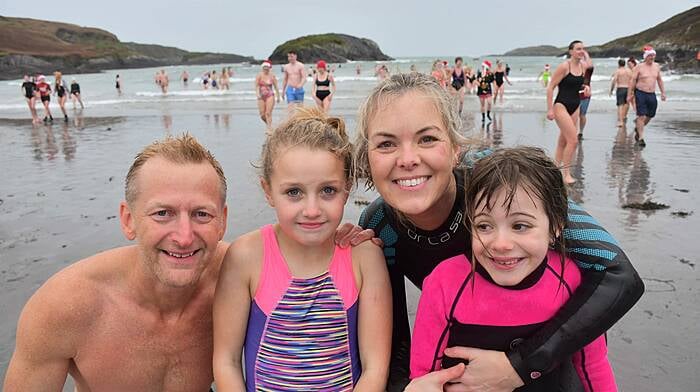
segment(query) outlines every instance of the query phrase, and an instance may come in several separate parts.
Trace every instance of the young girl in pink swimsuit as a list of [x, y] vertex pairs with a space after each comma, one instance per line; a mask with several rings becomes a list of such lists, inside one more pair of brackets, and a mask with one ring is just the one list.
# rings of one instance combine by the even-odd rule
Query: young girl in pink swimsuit
[[[458, 255], [441, 262], [424, 281], [416, 318], [410, 362], [411, 378], [415, 379], [437, 370], [462, 365], [450, 356], [448, 347], [465, 346], [491, 350], [506, 351], [518, 345], [541, 328], [570, 297], [581, 281], [581, 273], [572, 260], [567, 258], [562, 236], [567, 219], [568, 202], [561, 172], [542, 150], [531, 146], [499, 150], [476, 162], [466, 193], [468, 222], [471, 228], [472, 255]], [[614, 376], [608, 360], [605, 336], [600, 336], [549, 373], [532, 375], [535, 380], [517, 391], [617, 391]], [[418, 386], [418, 378], [407, 390], [429, 391], [441, 386]]]
[[263, 147], [260, 181], [269, 205], [275, 209], [278, 222], [241, 236], [232, 243], [224, 259], [217, 288], [214, 307], [214, 372], [217, 388], [221, 391], [263, 390], [288, 391], [384, 391], [388, 373], [391, 339], [391, 296], [387, 270], [380, 248], [368, 241], [351, 248], [341, 248], [334, 243], [335, 232], [342, 218], [352, 180], [352, 147], [345, 132], [344, 122], [338, 118], [329, 117], [320, 109], [299, 108], [293, 117], [270, 133]]

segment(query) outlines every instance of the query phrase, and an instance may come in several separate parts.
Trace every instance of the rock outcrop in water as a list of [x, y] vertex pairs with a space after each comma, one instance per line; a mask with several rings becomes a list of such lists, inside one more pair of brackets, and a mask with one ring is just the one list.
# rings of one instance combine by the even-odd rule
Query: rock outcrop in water
[[6, 17], [0, 16], [0, 79], [13, 79], [21, 77], [23, 73], [51, 73], [57, 70], [67, 73], [79, 73], [96, 72], [107, 69], [152, 67], [166, 65], [184, 65], [251, 62], [254, 58], [234, 54], [190, 52], [178, 48], [129, 42], [122, 42], [113, 34], [100, 29], [42, 20]]
[[[626, 58], [630, 56], [641, 57], [642, 49], [645, 45], [652, 45], [657, 53], [657, 62], [661, 63], [664, 68], [679, 73], [700, 73], [700, 30], [700, 5], [677, 15], [653, 27], [636, 34], [614, 40], [601, 45], [588, 47], [589, 53], [594, 57], [619, 57]], [[553, 46], [537, 46], [516, 49], [503, 54], [513, 56], [560, 56], [567, 53], [567, 48], [559, 48], [556, 52], [552, 50]]]
[[296, 51], [299, 60], [310, 64], [322, 59], [328, 62], [337, 63], [343, 63], [350, 60], [361, 61], [381, 61], [392, 60], [392, 58], [383, 53], [379, 47], [374, 41], [364, 38], [359, 38], [344, 34], [329, 33], [329, 34], [310, 35], [297, 38], [286, 42], [278, 46], [270, 56], [270, 60], [277, 63], [285, 63], [287, 60], [287, 53], [291, 50]]

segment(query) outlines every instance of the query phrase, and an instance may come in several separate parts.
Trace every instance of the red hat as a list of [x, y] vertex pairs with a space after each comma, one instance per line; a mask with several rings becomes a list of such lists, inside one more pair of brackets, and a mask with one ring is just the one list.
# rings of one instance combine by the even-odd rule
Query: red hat
[[324, 60], [320, 60], [316, 63], [316, 67], [319, 68], [321, 68], [326, 69], [327, 65], [325, 61]]
[[482, 63], [482, 66], [486, 68], [491, 68], [492, 64], [490, 61], [486, 60], [485, 59]]
[[261, 67], [266, 67], [271, 68], [272, 64], [270, 60], [264, 60], [261, 65]]

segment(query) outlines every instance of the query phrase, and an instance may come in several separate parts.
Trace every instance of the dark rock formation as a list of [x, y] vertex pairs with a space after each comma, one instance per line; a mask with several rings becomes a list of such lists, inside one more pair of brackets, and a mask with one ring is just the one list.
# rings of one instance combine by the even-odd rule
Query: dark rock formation
[[290, 51], [296, 51], [299, 61], [307, 63], [313, 63], [321, 59], [333, 63], [343, 63], [349, 60], [362, 61], [379, 61], [392, 60], [392, 58], [384, 54], [375, 42], [369, 39], [353, 37], [349, 35], [331, 33], [329, 34], [311, 35], [298, 38], [288, 41], [277, 47], [270, 56], [270, 60], [276, 63], [283, 63], [287, 61], [287, 53]]
[[503, 56], [560, 56], [565, 49], [559, 48], [549, 45], [541, 45], [539, 46], [534, 46], [514, 49], [503, 54]]
[[26, 74], [42, 73], [49, 74], [57, 70], [67, 73], [79, 73], [98, 72], [105, 69], [136, 68], [170, 65], [180, 65], [253, 62], [254, 58], [232, 54], [189, 52], [178, 48], [119, 41], [115, 35], [103, 30], [56, 22], [23, 18], [0, 17], [0, 79], [14, 79]]

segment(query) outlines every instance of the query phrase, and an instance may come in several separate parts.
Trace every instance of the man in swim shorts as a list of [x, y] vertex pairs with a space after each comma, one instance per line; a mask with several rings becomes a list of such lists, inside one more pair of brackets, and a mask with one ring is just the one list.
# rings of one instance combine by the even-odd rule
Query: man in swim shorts
[[139, 153], [126, 176], [125, 200], [120, 203], [120, 227], [127, 240], [135, 241], [134, 245], [108, 250], [75, 263], [58, 272], [39, 288], [27, 302], [20, 316], [17, 328], [15, 350], [6, 373], [3, 390], [7, 392], [26, 391], [61, 391], [68, 374], [72, 376], [78, 391], [209, 391], [213, 381], [212, 360], [213, 353], [212, 318], [213, 297], [221, 263], [228, 244], [221, 241], [226, 228], [226, 181], [221, 166], [209, 152], [190, 135], [153, 142]]
[[634, 101], [636, 105], [637, 117], [635, 121], [635, 139], [640, 147], [647, 146], [644, 137], [644, 128], [655, 115], [657, 110], [656, 85], [658, 83], [662, 101], [666, 100], [665, 88], [662, 78], [660, 67], [655, 61], [656, 51], [650, 46], [645, 46], [643, 54], [643, 62], [636, 66], [633, 71], [629, 86], [627, 97], [627, 103]]
[[288, 104], [288, 108], [291, 113], [297, 105], [303, 104], [304, 96], [304, 89], [303, 87], [306, 81], [306, 73], [304, 64], [298, 61], [297, 60], [297, 53], [294, 51], [289, 51], [287, 55], [289, 63], [284, 66], [283, 70], [284, 74], [283, 85], [282, 89], [287, 100]]
[[627, 67], [624, 59], [618, 59], [618, 68], [613, 75], [609, 94], [611, 97], [616, 88], [616, 102], [618, 114], [618, 121], [617, 126], [622, 127], [626, 124], [627, 114], [630, 105], [627, 102], [627, 98], [629, 82], [632, 76], [632, 71]]

